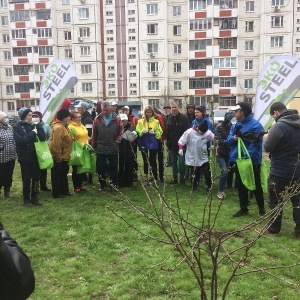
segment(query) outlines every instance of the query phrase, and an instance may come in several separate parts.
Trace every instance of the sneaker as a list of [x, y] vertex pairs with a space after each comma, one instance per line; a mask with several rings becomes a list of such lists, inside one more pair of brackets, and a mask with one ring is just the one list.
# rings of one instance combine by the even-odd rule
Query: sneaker
[[233, 217], [237, 217], [244, 216], [248, 215], [250, 213], [248, 211], [240, 210], [238, 212], [233, 215]]
[[226, 196], [227, 195], [223, 192], [219, 192], [218, 191], [217, 196], [219, 199], [224, 199]]
[[293, 235], [298, 239], [300, 239], [300, 233], [297, 233], [295, 230], [290, 233]]
[[81, 189], [79, 188], [77, 188], [75, 189], [74, 190], [75, 193], [80, 193], [81, 191]]
[[256, 228], [255, 231], [256, 232], [262, 235], [269, 235], [267, 234], [272, 235], [278, 235], [279, 233], [268, 230], [270, 229], [262, 228]]

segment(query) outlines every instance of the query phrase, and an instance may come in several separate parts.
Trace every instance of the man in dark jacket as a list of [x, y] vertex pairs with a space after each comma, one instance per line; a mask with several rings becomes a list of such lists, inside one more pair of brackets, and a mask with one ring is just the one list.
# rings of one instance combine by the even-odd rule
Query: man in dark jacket
[[111, 108], [111, 104], [108, 102], [102, 102], [102, 112], [95, 118], [93, 126], [92, 145], [95, 150], [97, 154], [97, 171], [100, 178], [101, 191], [106, 185], [106, 170], [107, 162], [108, 160], [110, 179], [113, 187], [117, 187], [118, 183], [118, 164], [119, 144], [121, 140], [122, 132], [122, 125], [120, 120], [116, 113], [112, 112]]
[[168, 118], [167, 123], [167, 129], [166, 134], [167, 142], [167, 146], [169, 150], [172, 164], [173, 178], [172, 183], [178, 183], [178, 174], [177, 159], [179, 159], [179, 163], [180, 181], [181, 184], [185, 184], [185, 160], [184, 155], [178, 155], [179, 148], [178, 147], [178, 142], [180, 138], [185, 131], [190, 128], [188, 118], [183, 114], [179, 112], [179, 106], [177, 102], [173, 102], [171, 106], [171, 114]]
[[189, 121], [190, 127], [192, 127], [192, 124], [196, 117], [195, 116], [195, 105], [193, 104], [187, 104], [186, 109], [187, 113], [187, 117]]
[[35, 149], [34, 144], [37, 140], [37, 135], [41, 142], [46, 140], [46, 136], [45, 132], [41, 123], [34, 125], [32, 122], [32, 111], [28, 108], [24, 107], [19, 109], [18, 113], [20, 118], [20, 121], [14, 125], [13, 135], [16, 143], [16, 149], [18, 158], [21, 168], [22, 179], [23, 185], [23, 198], [25, 206], [37, 205], [41, 205], [38, 199], [39, 189], [40, 170]]
[[[300, 147], [300, 115], [294, 110], [288, 110], [284, 104], [280, 102], [276, 102], [270, 106], [270, 114], [275, 119], [276, 123], [272, 126], [264, 143], [264, 147], [265, 151], [270, 152], [271, 164], [270, 172], [268, 180], [269, 199], [268, 200], [270, 209], [273, 209], [282, 202], [282, 193], [288, 190], [291, 194], [290, 198], [293, 206], [293, 218], [296, 225], [292, 233], [296, 238], [300, 238], [300, 193], [296, 191], [293, 185], [299, 185], [300, 173], [300, 165], [299, 161]], [[257, 228], [256, 231], [265, 234], [277, 234], [281, 231], [282, 215], [282, 206], [279, 213], [276, 210], [272, 215], [268, 229]]]
[[0, 221], [0, 300], [24, 300], [28, 298], [33, 292], [35, 288], [35, 280], [33, 271], [29, 259], [22, 249], [17, 243], [9, 234], [5, 229]]

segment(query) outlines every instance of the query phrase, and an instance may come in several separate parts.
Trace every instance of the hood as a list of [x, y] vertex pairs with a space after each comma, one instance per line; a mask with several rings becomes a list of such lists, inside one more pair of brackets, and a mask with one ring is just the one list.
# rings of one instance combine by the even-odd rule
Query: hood
[[276, 118], [276, 122], [283, 122], [288, 124], [296, 128], [300, 128], [300, 118], [299, 114], [295, 113], [295, 110], [290, 110], [288, 109]]

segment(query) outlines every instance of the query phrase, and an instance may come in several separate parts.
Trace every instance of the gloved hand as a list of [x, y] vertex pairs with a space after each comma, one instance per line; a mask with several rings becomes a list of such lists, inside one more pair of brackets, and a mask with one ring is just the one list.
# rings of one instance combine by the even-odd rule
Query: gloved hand
[[155, 134], [155, 133], [153, 129], [150, 129], [149, 132], [151, 134]]
[[138, 135], [136, 131], [132, 131], [132, 135], [135, 137]]
[[144, 134], [148, 132], [147, 131], [144, 127], [142, 130], [143, 135]]
[[179, 149], [178, 153], [181, 157], [183, 154], [183, 149]]
[[36, 135], [37, 133], [37, 129], [36, 128], [32, 130]]

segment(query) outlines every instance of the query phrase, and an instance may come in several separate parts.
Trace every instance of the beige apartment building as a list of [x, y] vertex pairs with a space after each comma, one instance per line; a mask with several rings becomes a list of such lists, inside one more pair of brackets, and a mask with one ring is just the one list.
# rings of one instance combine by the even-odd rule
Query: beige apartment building
[[117, 100], [120, 105], [130, 105], [140, 110], [147, 104], [160, 108], [176, 99], [185, 109], [186, 104], [205, 105], [211, 109], [232, 107], [238, 100], [254, 102], [258, 74], [265, 63], [272, 57], [285, 54], [298, 56], [300, 52], [300, 0], [99, 0], [0, 0], [0, 16], [1, 20], [0, 35], [0, 109], [11, 115], [15, 115], [19, 107], [26, 106], [38, 109], [40, 94], [41, 79], [47, 65], [56, 59], [72, 60], [77, 72], [78, 82], [69, 97], [74, 99], [105, 100]]

